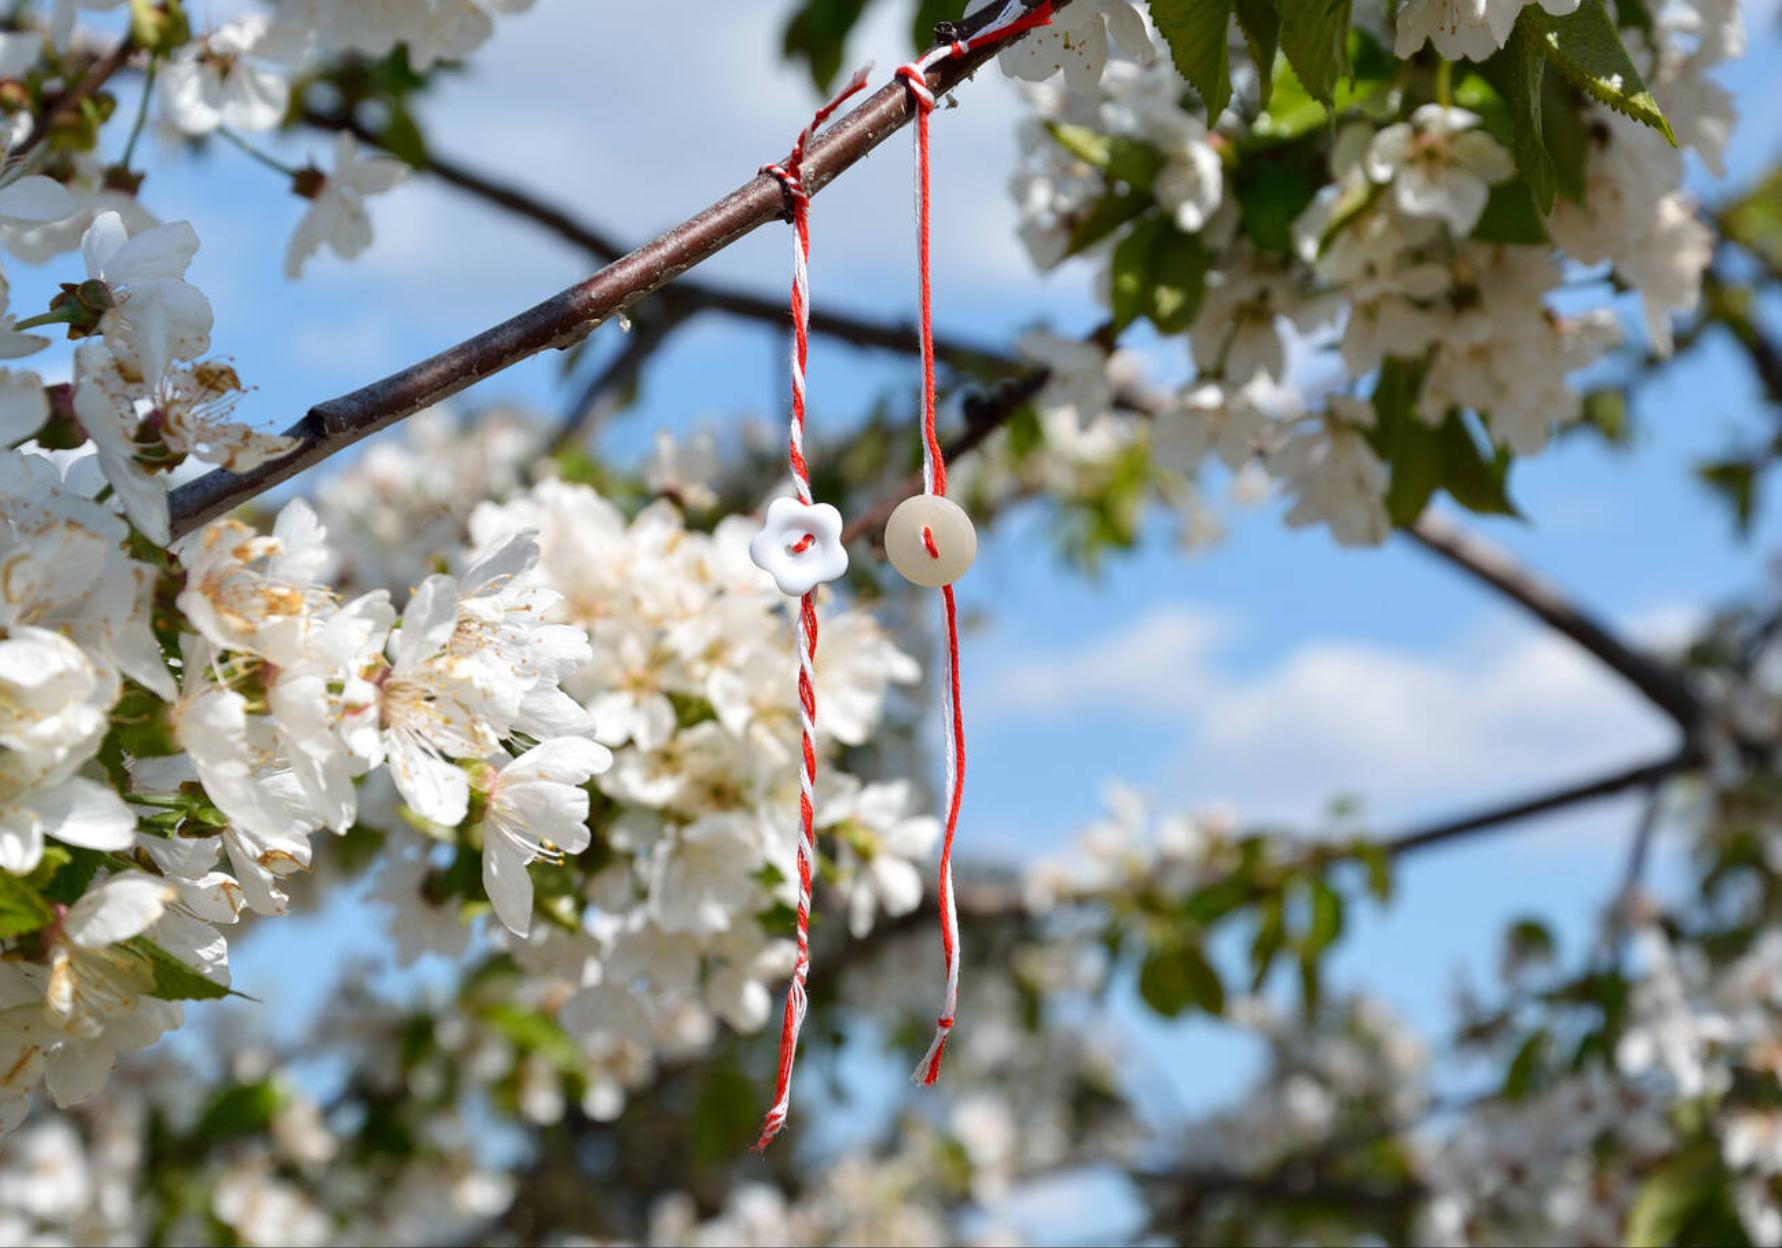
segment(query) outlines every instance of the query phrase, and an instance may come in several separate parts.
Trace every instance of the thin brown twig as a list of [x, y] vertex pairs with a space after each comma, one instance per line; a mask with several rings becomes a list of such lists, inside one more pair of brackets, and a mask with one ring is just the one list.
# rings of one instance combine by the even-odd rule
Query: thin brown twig
[[1403, 856], [1472, 835], [1638, 788], [1651, 788], [1676, 775], [1695, 769], [1702, 762], [1698, 751], [1686, 749], [1659, 759], [1611, 772], [1598, 777], [1391, 837], [1380, 843], [1393, 856]]
[[[294, 450], [241, 475], [220, 469], [174, 490], [170, 498], [173, 534], [180, 536], [362, 439], [545, 350], [572, 346], [611, 316], [653, 292], [783, 213], [782, 197], [776, 180], [760, 175], [660, 237], [617, 260], [588, 279], [439, 354], [349, 394], [316, 405], [285, 433], [297, 442]], [[876, 92], [813, 143], [804, 163], [806, 189], [814, 195], [909, 122], [915, 113], [907, 88], [895, 81]], [[932, 91], [946, 93], [997, 52], [992, 46], [944, 63], [928, 76]], [[987, 24], [995, 15], [986, 9], [981, 20]], [[1053, 0], [1057, 9], [1073, 0]]]
[[46, 138], [58, 120], [79, 107], [81, 103], [97, 94], [111, 77], [122, 69], [136, 50], [133, 36], [127, 33], [116, 46], [95, 61], [73, 89], [61, 96], [45, 113], [28, 136], [8, 154], [8, 163], [17, 163]]
[[555, 454], [583, 444], [626, 403], [628, 395], [638, 382], [647, 359], [674, 331], [687, 315], [671, 305], [647, 317], [638, 317], [620, 352], [600, 370], [579, 395], [552, 441], [549, 453]]
[[1481, 537], [1463, 531], [1433, 512], [1427, 512], [1404, 532], [1410, 539], [1502, 594], [1577, 644], [1628, 681], [1681, 728], [1687, 741], [1696, 734], [1703, 712], [1699, 699], [1679, 672], [1631, 648], [1559, 590], [1518, 563], [1510, 554]]
[[[535, 224], [607, 264], [623, 254], [623, 248], [606, 233], [553, 204], [454, 159], [427, 151], [415, 168], [489, 204]], [[716, 284], [683, 280], [657, 293], [657, 299], [682, 305], [689, 311], [713, 311], [780, 327], [787, 326], [789, 314], [785, 298], [768, 298]], [[891, 323], [822, 308], [811, 309], [811, 333], [862, 347], [913, 353], [920, 351], [919, 328], [912, 322]], [[937, 356], [946, 362], [998, 373], [1018, 369], [1019, 362], [989, 348], [940, 334], [935, 343]], [[390, 151], [382, 136], [346, 111], [325, 112], [311, 107], [302, 113], [302, 123], [318, 130], [350, 132], [361, 141]]]
[[[944, 449], [944, 459], [950, 462], [971, 452], [1004, 424], [1043, 388], [1050, 375], [1048, 369], [1040, 368], [1005, 383], [968, 410], [967, 428]], [[923, 490], [923, 478], [920, 472], [910, 474], [868, 511], [856, 517], [845, 526], [841, 536], [845, 545], [863, 537], [877, 542], [892, 513], [900, 503]]]

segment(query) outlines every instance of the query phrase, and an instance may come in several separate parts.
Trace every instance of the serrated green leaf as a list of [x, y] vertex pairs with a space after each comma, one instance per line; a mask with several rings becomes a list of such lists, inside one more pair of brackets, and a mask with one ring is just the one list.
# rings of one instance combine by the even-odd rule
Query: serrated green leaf
[[1538, 6], [1525, 7], [1517, 22], [1529, 21], [1540, 48], [1549, 63], [1581, 90], [1611, 108], [1655, 128], [1675, 146], [1676, 138], [1632, 61], [1602, 0], [1584, 0], [1574, 12], [1557, 18]]
[[197, 970], [148, 938], [138, 936], [123, 944], [146, 960], [154, 977], [150, 995], [165, 1000], [198, 1000], [217, 999], [230, 995], [230, 989], [208, 979]]
[[1327, 105], [1333, 103], [1337, 80], [1349, 70], [1348, 40], [1351, 0], [1279, 0], [1280, 46], [1309, 95]]
[[1224, 110], [1231, 96], [1228, 31], [1233, 9], [1233, 0], [1150, 0], [1150, 12], [1159, 32], [1168, 44], [1175, 67], [1197, 92], [1206, 108], [1209, 124]]
[[1234, 11], [1258, 74], [1261, 107], [1267, 109], [1272, 95], [1273, 81], [1273, 69], [1279, 47], [1280, 17], [1270, 0], [1235, 0]]
[[1511, 150], [1519, 171], [1543, 214], [1551, 211], [1557, 184], [1555, 163], [1546, 143], [1543, 128], [1543, 86], [1546, 62], [1532, 23], [1517, 21], [1505, 46], [1480, 67], [1481, 72], [1496, 88], [1508, 107], [1511, 123]]
[[16, 937], [43, 928], [54, 920], [55, 915], [50, 906], [25, 879], [0, 871], [0, 938]]
[[1553, 162], [1558, 193], [1574, 203], [1583, 204], [1586, 192], [1586, 171], [1591, 143], [1591, 127], [1584, 110], [1583, 97], [1570, 86], [1562, 74], [1545, 74], [1542, 89], [1542, 136]]

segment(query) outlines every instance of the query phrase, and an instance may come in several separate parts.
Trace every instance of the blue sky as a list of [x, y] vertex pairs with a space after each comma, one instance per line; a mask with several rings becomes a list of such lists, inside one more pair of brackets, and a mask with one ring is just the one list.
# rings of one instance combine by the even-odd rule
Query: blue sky
[[[1405, 542], [1371, 552], [1340, 551], [1322, 532], [1289, 533], [1275, 504], [1244, 511], [1221, 502], [1231, 531], [1222, 545], [1191, 555], [1172, 549], [1166, 531], [1090, 579], [1058, 566], [1037, 512], [1020, 512], [987, 539], [960, 597], [988, 618], [963, 651], [971, 757], [963, 854], [1006, 859], [1059, 849], [1098, 810], [1102, 779], [1121, 775], [1164, 808], [1230, 801], [1242, 812], [1312, 825], [1329, 797], [1356, 793], [1384, 831], [1654, 755], [1670, 739], [1665, 723], [1587, 658]], [[664, 40], [655, 7], [540, 0], [422, 109], [435, 148], [575, 209], [623, 239], [640, 240], [703, 206], [785, 151], [814, 102], [807, 79], [777, 57], [783, 7], [681, 0], [696, 15]], [[354, 266], [324, 256], [297, 285], [282, 278], [283, 244], [302, 207], [271, 174], [220, 145], [201, 163], [157, 151], [143, 196], [164, 219], [191, 218], [205, 243], [192, 275], [217, 306], [216, 344], [257, 387], [242, 411], [281, 428], [313, 402], [381, 377], [585, 276], [580, 253], [419, 178], [373, 204], [378, 245]], [[1527, 521], [1473, 522], [1636, 636], [1668, 636], [1694, 612], [1757, 585], [1778, 532], [1773, 509], [1742, 544], [1687, 467], [1758, 421], [1755, 385], [1731, 349], [1715, 343], [1641, 395], [1637, 445], [1619, 453], [1579, 437], [1518, 469], [1513, 488]], [[1622, 800], [1547, 819], [1408, 864], [1391, 914], [1365, 920], [1339, 958], [1337, 980], [1367, 980], [1419, 1025], [1440, 1034], [1459, 965], [1489, 974], [1502, 921], [1522, 911], [1552, 912], [1575, 943], [1619, 874], [1635, 808]], [[1082, 267], [1036, 276], [1013, 240], [1014, 91], [990, 67], [936, 120], [937, 323], [949, 332], [994, 344], [1037, 322], [1080, 333], [1100, 320]], [[914, 311], [908, 148], [895, 140], [815, 201], [812, 279], [816, 305], [904, 319]], [[764, 328], [703, 320], [686, 329], [646, 372], [643, 401], [606, 435], [610, 454], [636, 455], [657, 427], [727, 429], [744, 417], [780, 420], [784, 343]], [[280, 982], [292, 941], [376, 955], [379, 935], [343, 903], [320, 917], [270, 925], [238, 954], [238, 981], [283, 1032], [326, 987]], [[810, 368], [815, 429], [842, 428], [887, 386], [915, 387], [911, 362], [817, 343]], [[1744, 112], [1731, 163], [1734, 185], [1776, 156], [1782, 96], [1766, 89], [1778, 60], [1773, 16], [1754, 16], [1753, 53], [1723, 76]], [[1229, 1097], [1232, 1050], [1204, 1030], [1138, 1026], [1189, 1105]], [[769, 227], [723, 253], [706, 272], [777, 297], [787, 282], [786, 231]], [[535, 360], [488, 382], [467, 401], [521, 400], [557, 412], [574, 392], [556, 357]], [[849, 61], [878, 60], [881, 79], [907, 51], [905, 5], [889, 3], [855, 37]], [[67, 258], [31, 276], [13, 271], [15, 311], [70, 274]], [[1181, 342], [1154, 350], [1160, 381], [1187, 376]], [[328, 150], [320, 137], [283, 144], [289, 159]]]

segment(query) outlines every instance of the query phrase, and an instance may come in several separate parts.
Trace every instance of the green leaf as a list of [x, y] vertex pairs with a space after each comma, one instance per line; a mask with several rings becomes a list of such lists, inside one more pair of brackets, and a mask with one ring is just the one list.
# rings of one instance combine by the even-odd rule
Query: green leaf
[[1602, 103], [1658, 130], [1675, 146], [1676, 139], [1630, 57], [1602, 0], [1585, 0], [1574, 12], [1557, 18], [1535, 5], [1524, 9], [1517, 23], [1530, 22], [1545, 59], [1578, 88]]
[[0, 938], [13, 938], [42, 928], [54, 921], [55, 913], [26, 880], [0, 870]]
[[1261, 906], [1258, 928], [1250, 949], [1250, 960], [1252, 972], [1251, 993], [1260, 991], [1276, 958], [1285, 945], [1286, 939], [1283, 902], [1279, 894], [1274, 894]]
[[1153, 205], [1154, 200], [1148, 192], [1125, 191], [1112, 193], [1098, 201], [1090, 210], [1073, 224], [1066, 255], [1075, 255], [1102, 241]]
[[1482, 451], [1460, 412], [1451, 411], [1436, 432], [1441, 485], [1461, 505], [1478, 514], [1515, 516], [1520, 514], [1507, 495], [1507, 475], [1511, 460], [1507, 453]]
[[1160, 215], [1140, 220], [1113, 251], [1110, 273], [1111, 300], [1113, 332], [1118, 335], [1142, 314], [1147, 304], [1153, 249], [1166, 224]]
[[1250, 52], [1258, 74], [1261, 106], [1266, 110], [1272, 96], [1274, 64], [1279, 46], [1280, 18], [1270, 0], [1235, 0], [1234, 8], [1240, 28]]
[[1594, 430], [1611, 446], [1624, 447], [1630, 443], [1631, 428], [1628, 417], [1627, 395], [1622, 391], [1610, 387], [1587, 391], [1583, 400], [1583, 412], [1578, 427]]
[[1344, 923], [1344, 905], [1342, 896], [1321, 875], [1310, 877], [1309, 884], [1310, 919], [1308, 929], [1301, 943], [1302, 953], [1312, 957], [1322, 953], [1340, 938]]
[[1540, 920], [1532, 918], [1522, 918], [1512, 924], [1506, 933], [1507, 955], [1518, 962], [1552, 962], [1556, 953], [1556, 943], [1550, 929]]
[[1159, 32], [1168, 44], [1175, 67], [1200, 96], [1206, 108], [1209, 125], [1223, 111], [1231, 96], [1228, 32], [1234, 0], [1150, 0], [1150, 12]]
[[200, 972], [148, 938], [138, 936], [123, 944], [147, 961], [154, 977], [150, 994], [164, 1000], [194, 1000], [217, 999], [230, 995], [229, 989], [204, 977]]
[[1259, 250], [1291, 255], [1294, 250], [1293, 223], [1313, 200], [1320, 184], [1297, 169], [1279, 161], [1247, 161], [1235, 174], [1233, 184], [1245, 232]]
[[46, 879], [46, 883], [41, 886], [44, 897], [50, 902], [71, 905], [85, 893], [98, 869], [105, 862], [105, 855], [93, 850], [72, 846], [52, 845], [46, 848], [44, 864], [60, 859], [60, 864]]
[[1575, 203], [1583, 204], [1586, 193], [1586, 169], [1591, 143], [1590, 124], [1582, 108], [1583, 100], [1558, 73], [1545, 76], [1542, 91], [1542, 136], [1555, 167], [1555, 179], [1559, 194]]
[[1376, 842], [1362, 840], [1354, 843], [1352, 853], [1363, 865], [1367, 875], [1369, 892], [1383, 905], [1390, 902], [1393, 894], [1393, 882], [1390, 857], [1385, 848]]
[[278, 1085], [268, 1079], [237, 1085], [222, 1090], [213, 1097], [195, 1131], [195, 1138], [200, 1144], [211, 1145], [228, 1138], [261, 1133], [267, 1129], [276, 1115], [287, 1103], [288, 1097]]
[[1492, 83], [1508, 107], [1511, 123], [1511, 150], [1519, 171], [1543, 214], [1551, 211], [1557, 183], [1555, 163], [1545, 141], [1543, 129], [1543, 84], [1546, 61], [1532, 22], [1517, 21], [1505, 46], [1480, 67], [1482, 75]]
[[1757, 509], [1759, 476], [1756, 464], [1747, 460], [1729, 460], [1704, 464], [1697, 468], [1697, 475], [1732, 508], [1737, 529], [1741, 536], [1749, 534]]
[[818, 91], [827, 92], [840, 68], [847, 37], [867, 9], [868, 0], [805, 0], [787, 23], [782, 40], [783, 51], [789, 59], [805, 61]]
[[1351, 0], [1279, 0], [1280, 46], [1307, 92], [1314, 98], [1328, 105], [1333, 102], [1337, 79], [1349, 70], [1348, 41]]
[[1522, 1099], [1528, 1092], [1543, 1063], [1550, 1039], [1547, 1029], [1541, 1028], [1529, 1035], [1518, 1049], [1508, 1069], [1501, 1094], [1507, 1099], [1513, 1101]]
[[1683, 1241], [1689, 1225], [1708, 1210], [1720, 1194], [1727, 1177], [1718, 1148], [1710, 1141], [1703, 1141], [1667, 1159], [1649, 1173], [1629, 1214], [1623, 1241], [1631, 1248], [1660, 1248]]
[[1782, 169], [1777, 169], [1722, 213], [1720, 220], [1726, 237], [1755, 253], [1775, 272], [1782, 272]]
[[760, 1119], [760, 1108], [756, 1099], [757, 1081], [731, 1064], [712, 1066], [706, 1072], [692, 1105], [687, 1126], [690, 1148], [695, 1165], [705, 1167], [732, 1162], [751, 1144]]
[[1087, 127], [1060, 123], [1050, 123], [1047, 128], [1055, 140], [1073, 155], [1101, 170], [1111, 182], [1125, 182], [1129, 187], [1148, 190], [1165, 161], [1153, 146], [1122, 136], [1108, 135]]
[[1151, 279], [1145, 313], [1162, 334], [1183, 333], [1195, 319], [1204, 295], [1207, 274], [1213, 255], [1199, 237], [1168, 227], [1156, 242], [1152, 252]]
[[504, 1003], [489, 1006], [481, 1012], [481, 1018], [491, 1029], [503, 1035], [523, 1052], [535, 1053], [544, 1058], [562, 1073], [577, 1073], [583, 1068], [582, 1056], [574, 1041], [564, 1029], [552, 1019], [536, 1011]]
[[1519, 178], [1492, 186], [1487, 204], [1470, 237], [1482, 242], [1522, 245], [1538, 245], [1548, 242], [1549, 238], [1532, 183]]
[[1224, 1008], [1224, 991], [1222, 981], [1198, 945], [1172, 939], [1150, 951], [1141, 965], [1138, 984], [1141, 997], [1150, 1007], [1165, 1017], [1175, 1018], [1193, 1005], [1211, 1014], [1221, 1014]]
[[1423, 366], [1389, 357], [1381, 367], [1372, 399], [1377, 421], [1367, 437], [1376, 451], [1392, 468], [1386, 503], [1389, 518], [1396, 527], [1404, 527], [1417, 520], [1441, 483], [1442, 467], [1436, 432], [1418, 416], [1416, 401], [1423, 377]]

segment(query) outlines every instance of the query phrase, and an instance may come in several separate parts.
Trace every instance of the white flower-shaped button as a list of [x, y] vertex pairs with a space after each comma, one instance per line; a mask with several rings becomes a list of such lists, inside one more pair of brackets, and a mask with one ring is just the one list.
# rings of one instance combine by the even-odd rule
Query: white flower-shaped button
[[848, 555], [841, 541], [842, 519], [838, 510], [830, 504], [805, 504], [796, 498], [780, 497], [770, 503], [762, 530], [752, 541], [748, 551], [753, 562], [769, 573], [782, 593], [800, 598], [819, 584], [839, 579], [848, 569]]

